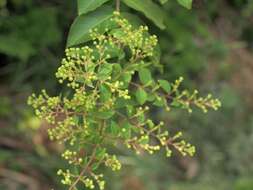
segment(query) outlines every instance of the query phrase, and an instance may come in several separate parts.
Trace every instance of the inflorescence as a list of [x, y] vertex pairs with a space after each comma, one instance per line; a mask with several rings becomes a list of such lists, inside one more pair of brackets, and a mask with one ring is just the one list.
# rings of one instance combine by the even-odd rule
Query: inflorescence
[[97, 169], [101, 166], [109, 167], [114, 171], [121, 170], [121, 164], [116, 155], [110, 155], [106, 145], [121, 142], [138, 154], [145, 152], [152, 154], [163, 148], [167, 156], [171, 156], [173, 148], [179, 151], [183, 156], [188, 155], [192, 156], [196, 148], [183, 140], [181, 131], [175, 135], [170, 135], [163, 121], [156, 123], [146, 116], [153, 107], [161, 107], [168, 111], [175, 107], [185, 109], [192, 113], [192, 107], [195, 106], [206, 112], [210, 109], [218, 109], [221, 105], [219, 101], [210, 95], [204, 98], [198, 96], [198, 90], [191, 93], [187, 90], [180, 91], [182, 77], [172, 83], [162, 79], [156, 81], [152, 76], [149, 68], [153, 66], [152, 59], [155, 55], [154, 51], [158, 41], [156, 36], [149, 34], [146, 25], [135, 28], [117, 13], [110, 21], [115, 27], [102, 33], [95, 29], [90, 32], [92, 40], [92, 45], [66, 49], [66, 56], [58, 70], [56, 76], [60, 83], [64, 83], [71, 88], [71, 95], [50, 97], [44, 89], [38, 97], [34, 94], [28, 98], [28, 104], [32, 105], [37, 116], [52, 125], [48, 132], [50, 139], [69, 144], [69, 148], [61, 155], [71, 165], [75, 165], [80, 173], [59, 170], [57, 174], [63, 177], [62, 183], [69, 186], [69, 190], [75, 189], [80, 184], [93, 190], [96, 186], [103, 190], [106, 185], [102, 174], [97, 174]]

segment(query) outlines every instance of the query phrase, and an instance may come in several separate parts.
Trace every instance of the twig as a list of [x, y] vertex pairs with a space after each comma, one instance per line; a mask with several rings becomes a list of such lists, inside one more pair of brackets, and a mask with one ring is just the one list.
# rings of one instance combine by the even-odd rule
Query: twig
[[92, 154], [89, 161], [83, 169], [74, 183], [70, 186], [69, 190], [70, 190], [74, 189], [77, 184], [80, 180], [81, 178], [87, 170], [89, 170], [90, 165], [93, 161], [95, 157], [96, 153], [96, 152], [98, 145], [96, 145], [93, 150]]
[[120, 12], [120, 0], [116, 0], [116, 11], [119, 12]]

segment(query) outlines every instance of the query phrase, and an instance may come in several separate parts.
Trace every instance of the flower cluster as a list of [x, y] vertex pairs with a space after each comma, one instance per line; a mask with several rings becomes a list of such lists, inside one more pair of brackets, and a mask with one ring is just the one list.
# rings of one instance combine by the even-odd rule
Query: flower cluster
[[121, 164], [115, 155], [111, 155], [113, 156], [106, 154], [106, 159], [105, 164], [106, 166], [111, 168], [113, 171], [120, 170], [121, 168]]
[[92, 41], [89, 46], [70, 48], [65, 51], [66, 55], [56, 74], [60, 83], [66, 83], [70, 90], [66, 95], [51, 97], [43, 90], [41, 95], [32, 95], [27, 102], [34, 107], [36, 115], [42, 119], [46, 119], [52, 126], [48, 131], [50, 139], [69, 144], [70, 148], [61, 155], [70, 164], [74, 164], [79, 173], [59, 170], [57, 174], [63, 176], [62, 183], [69, 186], [69, 190], [75, 189], [78, 184], [82, 183], [88, 188], [92, 189], [97, 187], [103, 190], [105, 185], [102, 174], [96, 174], [98, 168], [103, 165], [116, 171], [121, 169], [121, 164], [116, 155], [111, 155], [105, 147], [119, 142], [124, 144], [138, 154], [146, 152], [152, 154], [161, 149], [165, 150], [167, 156], [171, 156], [173, 149], [178, 150], [183, 156], [188, 155], [192, 156], [195, 151], [195, 147], [181, 139], [181, 133], [171, 136], [163, 122], [155, 122], [147, 117], [154, 107], [161, 107], [168, 111], [175, 107], [185, 109], [191, 112], [193, 106], [201, 109], [205, 112], [209, 109], [216, 109], [220, 106], [220, 102], [209, 95], [205, 98], [199, 97], [197, 91], [191, 93], [186, 90], [180, 91], [181, 78], [172, 83], [162, 79], [158, 80], [152, 77], [150, 69], [154, 64], [155, 49], [157, 45], [157, 36], [149, 35], [147, 27], [134, 28], [128, 21], [116, 13], [110, 21], [114, 28], [103, 33], [99, 33], [96, 29], [91, 32]]

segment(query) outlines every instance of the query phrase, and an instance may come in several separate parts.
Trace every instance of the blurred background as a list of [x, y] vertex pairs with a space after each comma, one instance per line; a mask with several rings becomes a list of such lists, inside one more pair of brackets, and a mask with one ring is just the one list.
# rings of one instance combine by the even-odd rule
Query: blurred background
[[[190, 115], [184, 111], [173, 111], [169, 113], [160, 112], [154, 113], [155, 117], [165, 120], [169, 131], [183, 130], [186, 139], [196, 145], [197, 151], [195, 157], [183, 157], [175, 153], [172, 158], [168, 159], [162, 154], [137, 156], [124, 150], [114, 150], [122, 154], [120, 158], [124, 165], [122, 171], [114, 173], [105, 170], [108, 180], [107, 189], [114, 190], [247, 190], [253, 190], [253, 60], [253, 0], [194, 0], [193, 9], [189, 11], [181, 7], [173, 0], [164, 5], [167, 14], [166, 25], [166, 30], [161, 31], [144, 19], [152, 32], [158, 35], [162, 52], [161, 62], [164, 67], [164, 76], [171, 81], [182, 75], [185, 79], [185, 87], [192, 89], [198, 88], [203, 96], [210, 91], [222, 101], [223, 107], [218, 111], [205, 114], [197, 110]], [[51, 94], [55, 94], [62, 89], [57, 83], [54, 74], [64, 53], [66, 39], [69, 27], [76, 15], [76, 8], [75, 1], [49, 0], [0, 0], [0, 190], [33, 190], [64, 189], [59, 183], [59, 179], [55, 174], [58, 168], [63, 168], [67, 166], [60, 156], [62, 147], [48, 140], [46, 131], [47, 125], [37, 119], [26, 103], [27, 97], [33, 92], [37, 92], [43, 88], [47, 89]]]

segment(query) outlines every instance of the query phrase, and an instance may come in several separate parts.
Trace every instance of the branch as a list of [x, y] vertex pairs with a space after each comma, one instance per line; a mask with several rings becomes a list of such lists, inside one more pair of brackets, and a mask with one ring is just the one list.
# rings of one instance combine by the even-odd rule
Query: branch
[[77, 184], [80, 180], [81, 178], [88, 169], [89, 171], [89, 168], [94, 159], [96, 155], [96, 152], [98, 145], [96, 145], [93, 150], [92, 154], [89, 161], [83, 169], [74, 183], [70, 186], [69, 190], [70, 190], [74, 189]]
[[120, 12], [120, 0], [116, 0], [116, 11], [119, 12]]

